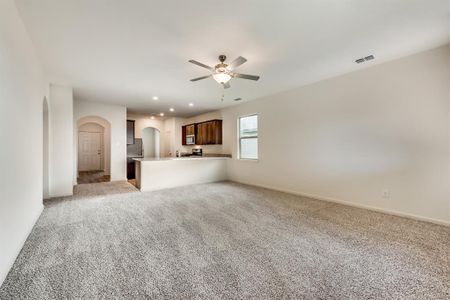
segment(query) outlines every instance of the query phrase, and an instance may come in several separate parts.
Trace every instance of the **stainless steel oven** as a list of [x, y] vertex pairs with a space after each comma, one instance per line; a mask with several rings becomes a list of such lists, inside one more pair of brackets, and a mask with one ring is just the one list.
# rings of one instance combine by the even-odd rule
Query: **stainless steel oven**
[[203, 155], [202, 150], [202, 148], [195, 148], [193, 149], [192, 150], [192, 155], [190, 156], [199, 156], [201, 157]]

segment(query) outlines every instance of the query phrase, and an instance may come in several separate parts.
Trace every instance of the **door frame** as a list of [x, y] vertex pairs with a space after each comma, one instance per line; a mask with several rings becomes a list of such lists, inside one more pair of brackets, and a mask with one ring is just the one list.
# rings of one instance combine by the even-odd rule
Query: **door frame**
[[114, 151], [112, 145], [114, 138], [112, 135], [112, 131], [111, 124], [107, 119], [98, 115], [87, 115], [83, 116], [78, 116], [76, 124], [76, 128], [74, 128], [74, 153], [73, 158], [74, 162], [73, 183], [75, 185], [77, 185], [79, 176], [78, 169], [78, 132], [82, 129], [86, 129], [81, 127], [88, 123], [93, 123], [102, 127], [103, 127], [103, 153], [104, 157], [103, 162], [104, 174], [109, 175], [111, 179], [114, 178], [117, 168], [112, 162], [112, 156], [114, 155]]

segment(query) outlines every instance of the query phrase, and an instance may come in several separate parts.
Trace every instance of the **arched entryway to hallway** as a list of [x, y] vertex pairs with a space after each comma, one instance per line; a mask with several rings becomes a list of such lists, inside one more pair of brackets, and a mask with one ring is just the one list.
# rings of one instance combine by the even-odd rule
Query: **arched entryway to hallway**
[[143, 156], [146, 157], [160, 157], [160, 130], [156, 128], [152, 127], [146, 127], [142, 129], [142, 138]]
[[111, 163], [111, 124], [106, 120], [97, 116], [87, 116], [77, 121], [77, 184], [89, 183], [104, 182], [110, 181]]

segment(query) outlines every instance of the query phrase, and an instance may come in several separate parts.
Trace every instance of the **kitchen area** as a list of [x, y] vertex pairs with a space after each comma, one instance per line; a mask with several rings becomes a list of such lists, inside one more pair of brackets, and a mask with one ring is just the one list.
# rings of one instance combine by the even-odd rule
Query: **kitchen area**
[[[154, 138], [146, 137], [143, 133], [147, 128], [137, 128], [135, 120], [127, 120], [127, 176], [129, 181], [142, 191], [150, 191], [186, 185], [227, 180], [226, 161], [231, 158], [231, 154], [204, 152], [203, 149], [214, 145], [222, 145], [222, 119], [211, 119], [206, 121], [196, 122], [174, 127], [173, 131], [161, 129], [155, 129]], [[161, 140], [161, 135], [167, 138], [179, 136], [181, 140], [178, 147], [173, 152], [166, 149], [162, 152], [159, 146], [164, 144]]]

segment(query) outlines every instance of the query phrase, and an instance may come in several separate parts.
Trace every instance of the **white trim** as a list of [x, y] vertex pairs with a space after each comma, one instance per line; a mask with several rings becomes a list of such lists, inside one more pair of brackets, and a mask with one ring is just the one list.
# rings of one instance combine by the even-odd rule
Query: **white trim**
[[[44, 200], [51, 200], [56, 198], [69, 197], [74, 195], [73, 192], [70, 194], [65, 194], [67, 193], [60, 194], [60, 193], [52, 195]], [[75, 185], [73, 185], [72, 188], [73, 191], [73, 188]], [[77, 185], [79, 184], [75, 184]]]
[[242, 158], [237, 158], [238, 161], [250, 162], [254, 162], [255, 163], [259, 162], [259, 157], [258, 159]]
[[[237, 117], [237, 160], [252, 161], [256, 161], [256, 163], [259, 159], [259, 115], [258, 113], [250, 113], [252, 114], [241, 115]], [[240, 119], [243, 118], [250, 117], [252, 116], [256, 116], [257, 118], [257, 135], [253, 137], [246, 137], [249, 138], [255, 138], [258, 140], [257, 142], [258, 148], [257, 157], [256, 159], [248, 158], [241, 158], [241, 139], [242, 139], [240, 135]]]
[[372, 206], [363, 204], [354, 203], [354, 202], [316, 195], [285, 189], [266, 185], [251, 183], [243, 181], [234, 180], [230, 179], [230, 181], [253, 186], [258, 187], [265, 188], [273, 190], [287, 193], [318, 200], [323, 201], [341, 204], [354, 207], [365, 209], [378, 212], [396, 216], [403, 217], [415, 220], [422, 221], [445, 226], [450, 227], [450, 221], [443, 220], [420, 216], [413, 214], [396, 211]]
[[9, 264], [8, 271], [2, 274], [0, 272], [0, 287], [6, 278], [8, 274], [15, 262], [23, 247], [25, 243], [32, 231], [32, 230], [37, 222], [44, 208], [44, 206], [41, 202], [41, 206], [37, 213], [28, 227], [27, 233], [28, 232], [17, 249], [16, 254], [10, 261]]

